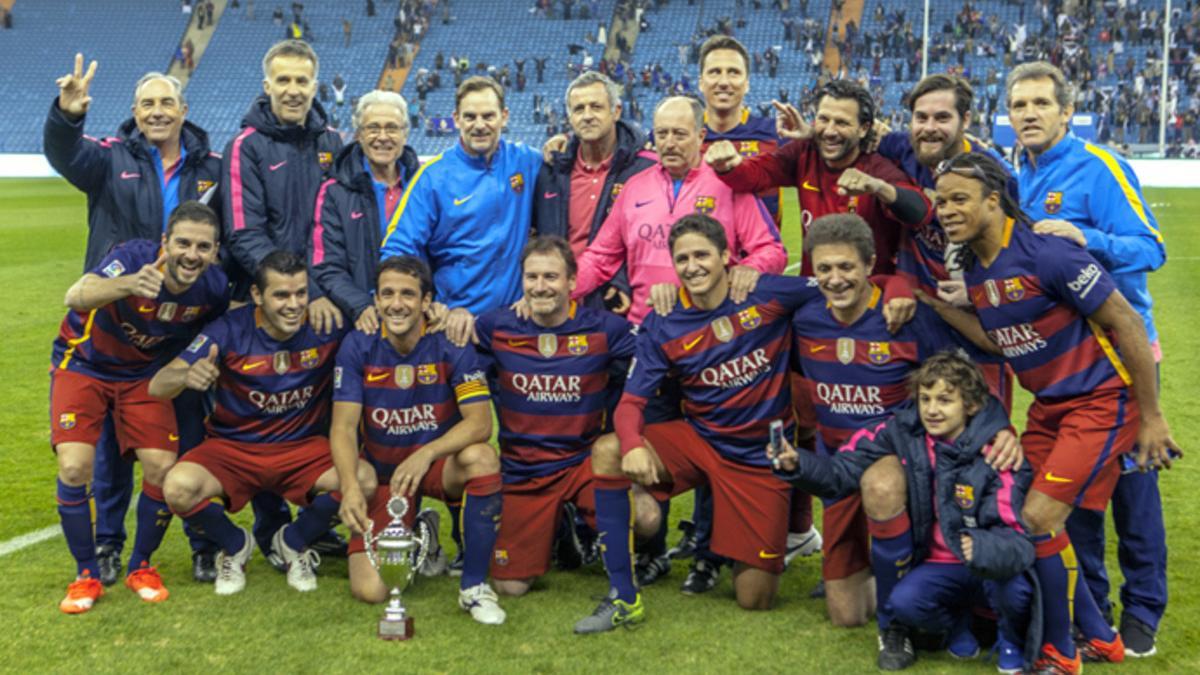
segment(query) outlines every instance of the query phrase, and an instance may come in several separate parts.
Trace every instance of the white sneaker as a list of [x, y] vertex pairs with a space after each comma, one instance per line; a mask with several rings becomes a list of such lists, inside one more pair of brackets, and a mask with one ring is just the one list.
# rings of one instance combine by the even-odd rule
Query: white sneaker
[[505, 612], [498, 604], [498, 597], [494, 590], [485, 582], [467, 589], [460, 590], [459, 599], [459, 606], [470, 613], [473, 619], [480, 623], [490, 625], [499, 625], [504, 623], [506, 616]]
[[286, 526], [277, 531], [272, 540], [273, 551], [279, 554], [287, 565], [287, 584], [301, 593], [317, 590], [317, 582], [315, 567], [319, 562], [320, 558], [317, 552], [307, 548], [302, 551], [298, 551], [288, 546], [283, 535]]
[[244, 528], [240, 528], [243, 533], [245, 542], [242, 548], [238, 553], [231, 555], [222, 550], [218, 552], [216, 560], [217, 574], [214, 586], [215, 593], [219, 595], [229, 595], [237, 593], [243, 590], [245, 586], [245, 567], [253, 552], [254, 542], [250, 532]]
[[814, 525], [808, 531], [801, 533], [789, 533], [787, 537], [785, 565], [789, 564], [795, 558], [801, 556], [808, 556], [821, 551], [824, 539]]
[[420, 512], [414, 522], [414, 532], [424, 548], [419, 555], [418, 573], [424, 577], [435, 577], [445, 575], [449, 569], [449, 560], [446, 552], [440, 545], [439, 539], [440, 527], [440, 514], [432, 509], [425, 509]]

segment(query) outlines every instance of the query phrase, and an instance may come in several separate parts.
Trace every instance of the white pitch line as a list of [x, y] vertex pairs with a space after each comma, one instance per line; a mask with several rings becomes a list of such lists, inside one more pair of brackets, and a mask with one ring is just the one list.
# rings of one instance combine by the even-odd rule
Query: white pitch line
[[785, 273], [790, 273], [801, 268], [803, 264], [802, 260], [789, 265], [785, 270]]
[[61, 535], [61, 525], [56, 524], [18, 536], [6, 541], [0, 542], [0, 557], [6, 556], [15, 552]]

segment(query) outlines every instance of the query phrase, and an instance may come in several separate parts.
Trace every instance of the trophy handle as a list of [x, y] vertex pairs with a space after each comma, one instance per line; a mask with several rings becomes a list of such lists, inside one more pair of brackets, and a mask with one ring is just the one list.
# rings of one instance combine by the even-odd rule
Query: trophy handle
[[374, 534], [374, 521], [368, 518], [366, 530], [361, 534], [364, 541], [364, 550], [372, 567], [378, 570], [378, 566], [379, 561], [374, 549], [377, 540]]

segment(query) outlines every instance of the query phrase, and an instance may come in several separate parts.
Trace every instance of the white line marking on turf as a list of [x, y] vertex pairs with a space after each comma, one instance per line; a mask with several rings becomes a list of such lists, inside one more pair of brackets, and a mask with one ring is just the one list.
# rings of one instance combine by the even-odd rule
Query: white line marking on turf
[[61, 525], [56, 524], [18, 536], [6, 541], [0, 542], [0, 557], [2, 557], [36, 544], [61, 535]]
[[790, 273], [801, 268], [803, 264], [802, 260], [786, 266], [785, 273]]

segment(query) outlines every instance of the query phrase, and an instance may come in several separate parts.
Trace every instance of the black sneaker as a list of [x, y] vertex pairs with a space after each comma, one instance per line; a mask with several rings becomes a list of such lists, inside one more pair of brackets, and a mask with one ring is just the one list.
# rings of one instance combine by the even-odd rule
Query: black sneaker
[[565, 571], [577, 569], [583, 565], [585, 552], [583, 543], [580, 539], [575, 523], [577, 515], [577, 510], [574, 504], [567, 502], [562, 505], [561, 518], [554, 543], [553, 558], [557, 569]]
[[455, 557], [448, 565], [448, 575], [452, 577], [462, 577], [464, 566], [464, 556], [462, 550], [460, 549]]
[[671, 566], [670, 560], [666, 555], [654, 556], [647, 554], [639, 554], [636, 559], [635, 574], [639, 587], [645, 587], [653, 583], [670, 572]]
[[907, 631], [904, 627], [893, 623], [889, 627], [879, 634], [879, 651], [877, 663], [879, 669], [887, 671], [897, 671], [911, 667], [916, 661], [915, 652]]
[[329, 557], [338, 557], [345, 558], [347, 554], [348, 542], [337, 531], [331, 528], [320, 537], [309, 544], [307, 548], [317, 552], [320, 556]]
[[1134, 658], [1143, 658], [1153, 656], [1156, 652], [1156, 630], [1125, 612], [1122, 616], [1120, 628], [1120, 634], [1125, 646], [1125, 655]]
[[195, 551], [192, 556], [193, 562], [193, 577], [195, 581], [203, 583], [214, 583], [217, 574], [216, 563], [216, 551]]
[[116, 583], [121, 576], [122, 569], [121, 552], [119, 548], [108, 546], [99, 546], [96, 551], [96, 555], [99, 567], [101, 583], [105, 586], [110, 586]]
[[813, 599], [822, 599], [826, 597], [826, 593], [824, 580], [820, 578], [814, 588], [809, 592], [809, 597]]
[[697, 595], [708, 592], [714, 588], [719, 578], [720, 572], [720, 566], [704, 559], [698, 559], [693, 562], [686, 578], [681, 587], [681, 592], [686, 595]]
[[695, 553], [696, 547], [695, 526], [690, 520], [681, 520], [678, 524], [678, 528], [683, 534], [678, 544], [668, 550], [667, 554], [670, 559], [684, 559], [692, 557]]

